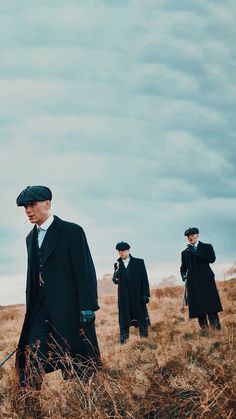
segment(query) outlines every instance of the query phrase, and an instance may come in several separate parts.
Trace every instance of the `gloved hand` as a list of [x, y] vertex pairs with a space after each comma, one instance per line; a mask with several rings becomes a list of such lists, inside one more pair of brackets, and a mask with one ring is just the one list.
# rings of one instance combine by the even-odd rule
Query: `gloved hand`
[[93, 323], [95, 320], [95, 315], [94, 311], [90, 310], [84, 310], [80, 312], [80, 323], [85, 325], [88, 324], [86, 325]]
[[187, 247], [188, 247], [188, 251], [189, 251], [194, 254], [196, 253], [197, 248], [194, 246], [190, 244], [188, 244]]
[[149, 302], [149, 297], [148, 296], [144, 296], [143, 299], [145, 304], [148, 304]]
[[118, 261], [114, 263], [114, 269], [115, 273], [119, 273], [119, 261]]
[[116, 276], [114, 273], [112, 280], [115, 285], [117, 285], [119, 281], [119, 274], [116, 278]]
[[118, 261], [114, 263], [114, 274], [112, 279], [114, 284], [116, 284], [117, 285], [119, 281], [119, 263]]

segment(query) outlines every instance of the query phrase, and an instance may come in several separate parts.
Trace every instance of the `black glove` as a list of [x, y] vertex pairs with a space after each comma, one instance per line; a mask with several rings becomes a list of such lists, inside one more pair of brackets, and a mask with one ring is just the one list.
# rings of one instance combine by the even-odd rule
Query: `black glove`
[[117, 285], [119, 281], [119, 263], [118, 261], [114, 263], [114, 274], [112, 279], [113, 283]]
[[149, 303], [149, 297], [148, 296], [144, 296], [143, 299], [144, 303], [147, 304]]
[[118, 261], [114, 263], [114, 269], [115, 271], [119, 270], [119, 261]]
[[80, 312], [80, 323], [84, 325], [87, 325], [93, 323], [95, 320], [95, 315], [94, 311], [90, 310], [84, 310]]
[[115, 285], [117, 285], [119, 281], [119, 274], [116, 278], [116, 276], [114, 273], [112, 280]]
[[187, 245], [188, 249], [187, 250], [191, 252], [193, 254], [195, 254], [197, 249], [196, 247], [190, 244]]

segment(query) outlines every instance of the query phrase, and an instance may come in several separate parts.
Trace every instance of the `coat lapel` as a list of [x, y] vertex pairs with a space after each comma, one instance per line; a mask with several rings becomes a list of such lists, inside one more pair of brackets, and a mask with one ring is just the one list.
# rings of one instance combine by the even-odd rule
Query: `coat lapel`
[[119, 268], [120, 272], [126, 273], [125, 272], [125, 267], [122, 259], [120, 257], [118, 260], [119, 264]]
[[[186, 255], [186, 256], [188, 263], [187, 263], [189, 268], [191, 271], [195, 270], [196, 266], [196, 256], [193, 255], [190, 251], [186, 250], [185, 249]], [[200, 249], [205, 245], [203, 243], [199, 241], [197, 248]]]
[[120, 268], [121, 272], [125, 273], [125, 275], [127, 271], [126, 271], [128, 268], [130, 273], [134, 266], [133, 259], [133, 258], [130, 254], [130, 260], [127, 268], [126, 269], [123, 261], [120, 257], [118, 260], [120, 264]]
[[199, 240], [197, 248], [200, 249], [202, 249], [203, 246], [204, 248], [204, 244], [200, 241]]
[[127, 269], [129, 269], [129, 274], [133, 275], [132, 274], [135, 267], [134, 260], [134, 259], [130, 254], [130, 259]]
[[34, 255], [33, 256], [34, 246], [34, 241], [37, 234], [37, 229], [36, 224], [33, 229], [31, 231], [28, 237], [27, 243], [27, 247], [28, 257], [30, 261]]
[[54, 215], [54, 220], [47, 232], [44, 240], [46, 239], [44, 255], [43, 264], [44, 264], [51, 254], [55, 248], [61, 235], [61, 219], [55, 216]]

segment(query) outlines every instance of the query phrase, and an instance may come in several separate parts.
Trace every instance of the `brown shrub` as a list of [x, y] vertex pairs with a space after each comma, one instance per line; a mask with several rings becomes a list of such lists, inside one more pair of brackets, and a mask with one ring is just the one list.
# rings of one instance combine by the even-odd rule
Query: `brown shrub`
[[[149, 309], [152, 323], [148, 339], [140, 339], [136, 330], [131, 330], [130, 341], [121, 347], [118, 343], [117, 305], [116, 297], [106, 295], [101, 301], [101, 309], [97, 316], [97, 332], [104, 364], [104, 369], [93, 376], [88, 382], [74, 381], [63, 382], [59, 371], [47, 375], [40, 393], [30, 391], [23, 393], [18, 387], [14, 366], [14, 359], [10, 359], [0, 370], [0, 417], [17, 418], [87, 419], [98, 418], [170, 419], [175, 418], [202, 419], [233, 419], [235, 407], [235, 345], [236, 303], [232, 297], [236, 291], [236, 280], [229, 283], [222, 283], [218, 285], [225, 311], [220, 314], [222, 321], [222, 332], [210, 332], [205, 336], [200, 336], [197, 320], [188, 321], [187, 311], [181, 312], [182, 287], [169, 287], [165, 289], [153, 289]], [[18, 337], [24, 314], [21, 307], [13, 309], [4, 307], [0, 313], [1, 318], [0, 329], [4, 353], [1, 354], [1, 358], [11, 351]]]

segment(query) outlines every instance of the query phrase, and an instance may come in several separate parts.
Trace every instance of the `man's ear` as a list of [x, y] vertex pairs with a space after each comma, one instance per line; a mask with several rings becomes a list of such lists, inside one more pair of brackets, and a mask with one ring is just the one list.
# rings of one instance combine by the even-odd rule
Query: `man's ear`
[[46, 200], [46, 208], [47, 210], [51, 208], [51, 201], [50, 200]]

